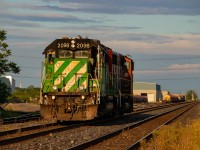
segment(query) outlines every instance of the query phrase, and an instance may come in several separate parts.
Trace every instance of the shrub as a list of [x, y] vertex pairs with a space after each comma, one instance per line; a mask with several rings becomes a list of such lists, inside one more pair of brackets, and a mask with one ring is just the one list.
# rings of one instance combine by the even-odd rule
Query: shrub
[[182, 125], [178, 123], [174, 123], [174, 124], [168, 126], [164, 126], [153, 134], [153, 138], [151, 139], [149, 143], [148, 143], [145, 141], [143, 141], [140, 150], [147, 150], [151, 149], [160, 150], [186, 150], [190, 149], [191, 150], [195, 150], [200, 149], [200, 120], [196, 120], [187, 126], [182, 126]]

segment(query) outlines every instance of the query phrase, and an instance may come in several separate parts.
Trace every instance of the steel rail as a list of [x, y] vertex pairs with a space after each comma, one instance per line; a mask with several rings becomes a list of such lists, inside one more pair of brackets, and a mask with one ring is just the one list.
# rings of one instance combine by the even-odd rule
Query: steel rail
[[23, 132], [28, 131], [40, 129], [47, 127], [54, 126], [58, 125], [58, 123], [47, 123], [49, 124], [44, 124], [38, 125], [27, 127], [19, 128], [10, 130], [2, 131], [0, 133], [0, 137], [3, 136], [7, 135], [12, 134]]
[[[0, 142], [0, 146], [7, 145], [13, 143], [21, 142], [22, 141], [35, 138], [46, 135], [53, 132], [54, 133], [69, 130], [71, 129], [80, 127], [86, 125], [93, 125], [101, 123], [105, 123], [109, 121], [117, 119], [118, 118], [112, 118], [110, 119], [106, 119], [94, 120], [82, 122], [66, 122], [71, 124], [69, 125], [61, 125], [58, 123], [52, 123], [40, 125], [28, 127], [21, 128], [10, 130], [0, 132]], [[15, 134], [16, 134], [20, 133], [24, 135], [16, 135], [13, 137], [8, 138], [4, 139], [1, 140], [2, 137], [5, 136]], [[33, 133], [25, 133], [27, 132], [31, 132], [29, 131], [33, 131]], [[56, 127], [53, 127], [54, 126]], [[35, 130], [37, 131], [34, 131]]]
[[[39, 125], [28, 127], [26, 127], [14, 129], [0, 132], [0, 136], [4, 136], [5, 135], [17, 133], [27, 131], [38, 129], [40, 129], [46, 127], [58, 125], [58, 123], [51, 123], [47, 124]], [[163, 105], [165, 106], [160, 106], [152, 107], [145, 109], [139, 109], [136, 111], [126, 115], [124, 116], [134, 115], [147, 112], [157, 110], [162, 108], [166, 108], [170, 106], [174, 106], [172, 105]], [[105, 122], [108, 120], [102, 121], [101, 119], [101, 123]], [[117, 118], [113, 118], [113, 120], [115, 119]], [[93, 124], [95, 124], [94, 121]], [[111, 120], [110, 118], [109, 121]], [[98, 121], [97, 123], [99, 123]]]
[[110, 133], [104, 135], [100, 137], [95, 138], [80, 144], [72, 147], [68, 148], [70, 150], [74, 150], [85, 149], [92, 146], [96, 145], [110, 138], [112, 138], [118, 135], [127, 130], [131, 129], [147, 122], [162, 116], [174, 111], [175, 111], [188, 106], [191, 105], [193, 105], [193, 103], [190, 103], [185, 105], [172, 110], [159, 114], [148, 118], [135, 123], [128, 125], [130, 126], [122, 127], [122, 128]]
[[[46, 129], [43, 131], [39, 131], [39, 132], [28, 135], [24, 135], [19, 137], [19, 136], [12, 138], [8, 139], [0, 140], [0, 145], [6, 145], [12, 143], [14, 143], [26, 140], [32, 138], [34, 138], [45, 135], [49, 133], [55, 132], [59, 132], [65, 130], [74, 129], [72, 128], [79, 127], [85, 125], [86, 125], [85, 121], [84, 123], [75, 124], [68, 126], [64, 126], [53, 129]], [[10, 135], [8, 134], [22, 133], [28, 131], [40, 129], [58, 125], [58, 123], [49, 123], [51, 124], [46, 124], [40, 125], [29, 127], [20, 128], [11, 130], [5, 131], [0, 132], [0, 139], [1, 137], [1, 136]], [[104, 119], [99, 121], [99, 120], [95, 122], [96, 121], [92, 121], [86, 122], [91, 125], [102, 123], [104, 123], [108, 121], [112, 121], [116, 119], [117, 119], [121, 118], [120, 117], [109, 119]], [[151, 107], [148, 111], [151, 111], [163, 108], [164, 107], [158, 106], [160, 107]], [[142, 111], [137, 111], [139, 112], [135, 112], [132, 114], [127, 114], [130, 115], [136, 115], [134, 114], [142, 113]], [[148, 112], [146, 111], [148, 110], [143, 110], [143, 112]], [[165, 107], [170, 107], [168, 106], [163, 106]]]
[[[0, 140], [0, 146], [11, 144], [34, 138], [46, 135], [50, 133], [54, 133], [59, 132], [65, 130], [73, 129], [74, 128], [79, 127], [84, 124], [83, 123], [73, 124], [66, 126], [59, 125], [58, 123], [51, 123], [53, 124], [49, 124], [43, 125], [30, 127], [26, 128], [22, 128], [22, 130], [19, 132], [23, 134], [24, 135], [15, 135], [14, 137], [10, 137]], [[17, 130], [18, 132], [18, 129], [14, 130], [10, 130], [8, 134], [16, 133]], [[4, 132], [2, 132], [1, 135], [2, 136], [4, 136], [7, 134]], [[27, 133], [25, 132], [29, 132], [32, 131], [32, 133]], [[39, 127], [43, 127], [42, 129]], [[20, 132], [22, 131], [23, 129], [23, 132]]]
[[191, 106], [178, 114], [169, 120], [165, 122], [151, 132], [134, 143], [128, 148], [126, 149], [129, 150], [138, 149], [140, 146], [141, 141], [145, 139], [148, 140], [152, 137], [153, 133], [159, 129], [163, 126], [169, 124], [173, 121], [179, 117], [183, 114], [185, 113], [195, 106], [197, 106], [195, 104]]
[[30, 113], [20, 116], [16, 117], [6, 118], [0, 120], [0, 124], [10, 124], [14, 123], [25, 122], [33, 120], [36, 120], [41, 118], [41, 115], [39, 114], [34, 114], [36, 115], [32, 114], [28, 114]]
[[[35, 114], [37, 115], [29, 114], [29, 113], [21, 116], [8, 118], [0, 119], [0, 125], [3, 124], [7, 124], [18, 123], [25, 122], [33, 120], [41, 119], [42, 118], [40, 114]], [[155, 108], [164, 108], [168, 106], [180, 104], [182, 103], [171, 103], [169, 104], [162, 105], [160, 106], [148, 107], [137, 109], [136, 109], [131, 113], [137, 113], [142, 112], [142, 113], [146, 111], [147, 113], [149, 110], [153, 110]]]
[[162, 108], [166, 108], [172, 106], [176, 106], [177, 105], [190, 103], [192, 102], [181, 102], [177, 103], [170, 103], [158, 106], [149, 107], [137, 109], [133, 111], [133, 113], [137, 113], [142, 112], [142, 113], [147, 112], [151, 110], [154, 110]]

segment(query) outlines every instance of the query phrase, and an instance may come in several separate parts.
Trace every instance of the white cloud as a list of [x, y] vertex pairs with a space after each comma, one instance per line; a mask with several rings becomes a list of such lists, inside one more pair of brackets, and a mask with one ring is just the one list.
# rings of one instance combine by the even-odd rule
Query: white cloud
[[[173, 65], [169, 66], [169, 69], [200, 69], [200, 64], [171, 64]], [[200, 57], [199, 56], [199, 58], [200, 58]]]
[[174, 64], [170, 65], [170, 66], [166, 68], [151, 69], [147, 70], [149, 69], [142, 70], [136, 69], [135, 72], [138, 76], [140, 74], [143, 75], [141, 74], [146, 75], [146, 74], [153, 75], [165, 74], [168, 73], [166, 74], [173, 73], [196, 73], [200, 72], [200, 64]]
[[[200, 34], [196, 35], [192, 34], [184, 34], [180, 35], [159, 35], [164, 37], [164, 36], [168, 37], [168, 38], [167, 42], [163, 43], [159, 41], [163, 39], [155, 38], [156, 39], [141, 39], [140, 41], [136, 41], [132, 40], [133, 41], [125, 40], [112, 40], [103, 42], [108, 46], [111, 47], [115, 50], [129, 50], [133, 52], [134, 53], [148, 54], [152, 54], [175, 55], [200, 55]], [[150, 38], [154, 37], [153, 36], [153, 35], [149, 37]]]
[[67, 3], [63, 3], [59, 4], [60, 9], [61, 8], [63, 8], [68, 9], [66, 8], [71, 9], [77, 10], [80, 9], [85, 9], [96, 8], [100, 5], [94, 4], [82, 3], [68, 2]]
[[176, 14], [181, 15], [196, 15], [200, 14], [199, 5], [200, 4], [198, 0], [170, 0], [166, 1], [154, 0], [142, 0], [138, 1], [134, 0], [128, 0], [124, 1], [118, 0], [100, 0], [102, 1], [96, 0], [84, 0], [84, 2], [81, 0], [68, 0], [66, 3], [66, 0], [59, 0], [60, 4], [55, 4], [53, 0], [53, 7], [51, 7], [51, 4], [48, 0], [47, 3], [50, 7], [48, 7], [50, 10], [65, 11], [65, 12], [76, 11], [87, 13], [96, 13], [117, 14], [148, 14], [146, 15], [153, 14], [157, 14], [172, 15]]

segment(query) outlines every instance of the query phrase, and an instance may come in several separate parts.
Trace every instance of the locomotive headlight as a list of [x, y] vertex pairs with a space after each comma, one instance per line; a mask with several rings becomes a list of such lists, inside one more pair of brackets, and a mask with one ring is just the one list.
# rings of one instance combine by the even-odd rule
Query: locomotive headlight
[[81, 99], [84, 100], [85, 98], [84, 94], [83, 96], [82, 94]]
[[75, 42], [75, 40], [71, 40], [71, 43], [74, 44]]
[[54, 101], [56, 97], [53, 95], [52, 98]]
[[71, 47], [74, 48], [75, 46], [75, 44], [71, 44]]
[[57, 86], [55, 84], [53, 87], [53, 90], [57, 90]]

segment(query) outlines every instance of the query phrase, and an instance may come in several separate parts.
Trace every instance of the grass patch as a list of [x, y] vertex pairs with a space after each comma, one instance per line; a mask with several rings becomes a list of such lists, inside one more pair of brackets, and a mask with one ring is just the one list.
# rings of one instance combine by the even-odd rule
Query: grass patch
[[200, 148], [200, 120], [196, 120], [194, 121], [187, 124], [189, 125], [185, 126], [184, 126], [179, 123], [174, 123], [170, 125], [166, 126], [164, 126], [157, 131], [153, 134], [153, 138], [148, 142], [144, 141], [141, 142], [141, 145], [140, 150], [184, 150], [199, 150]]

